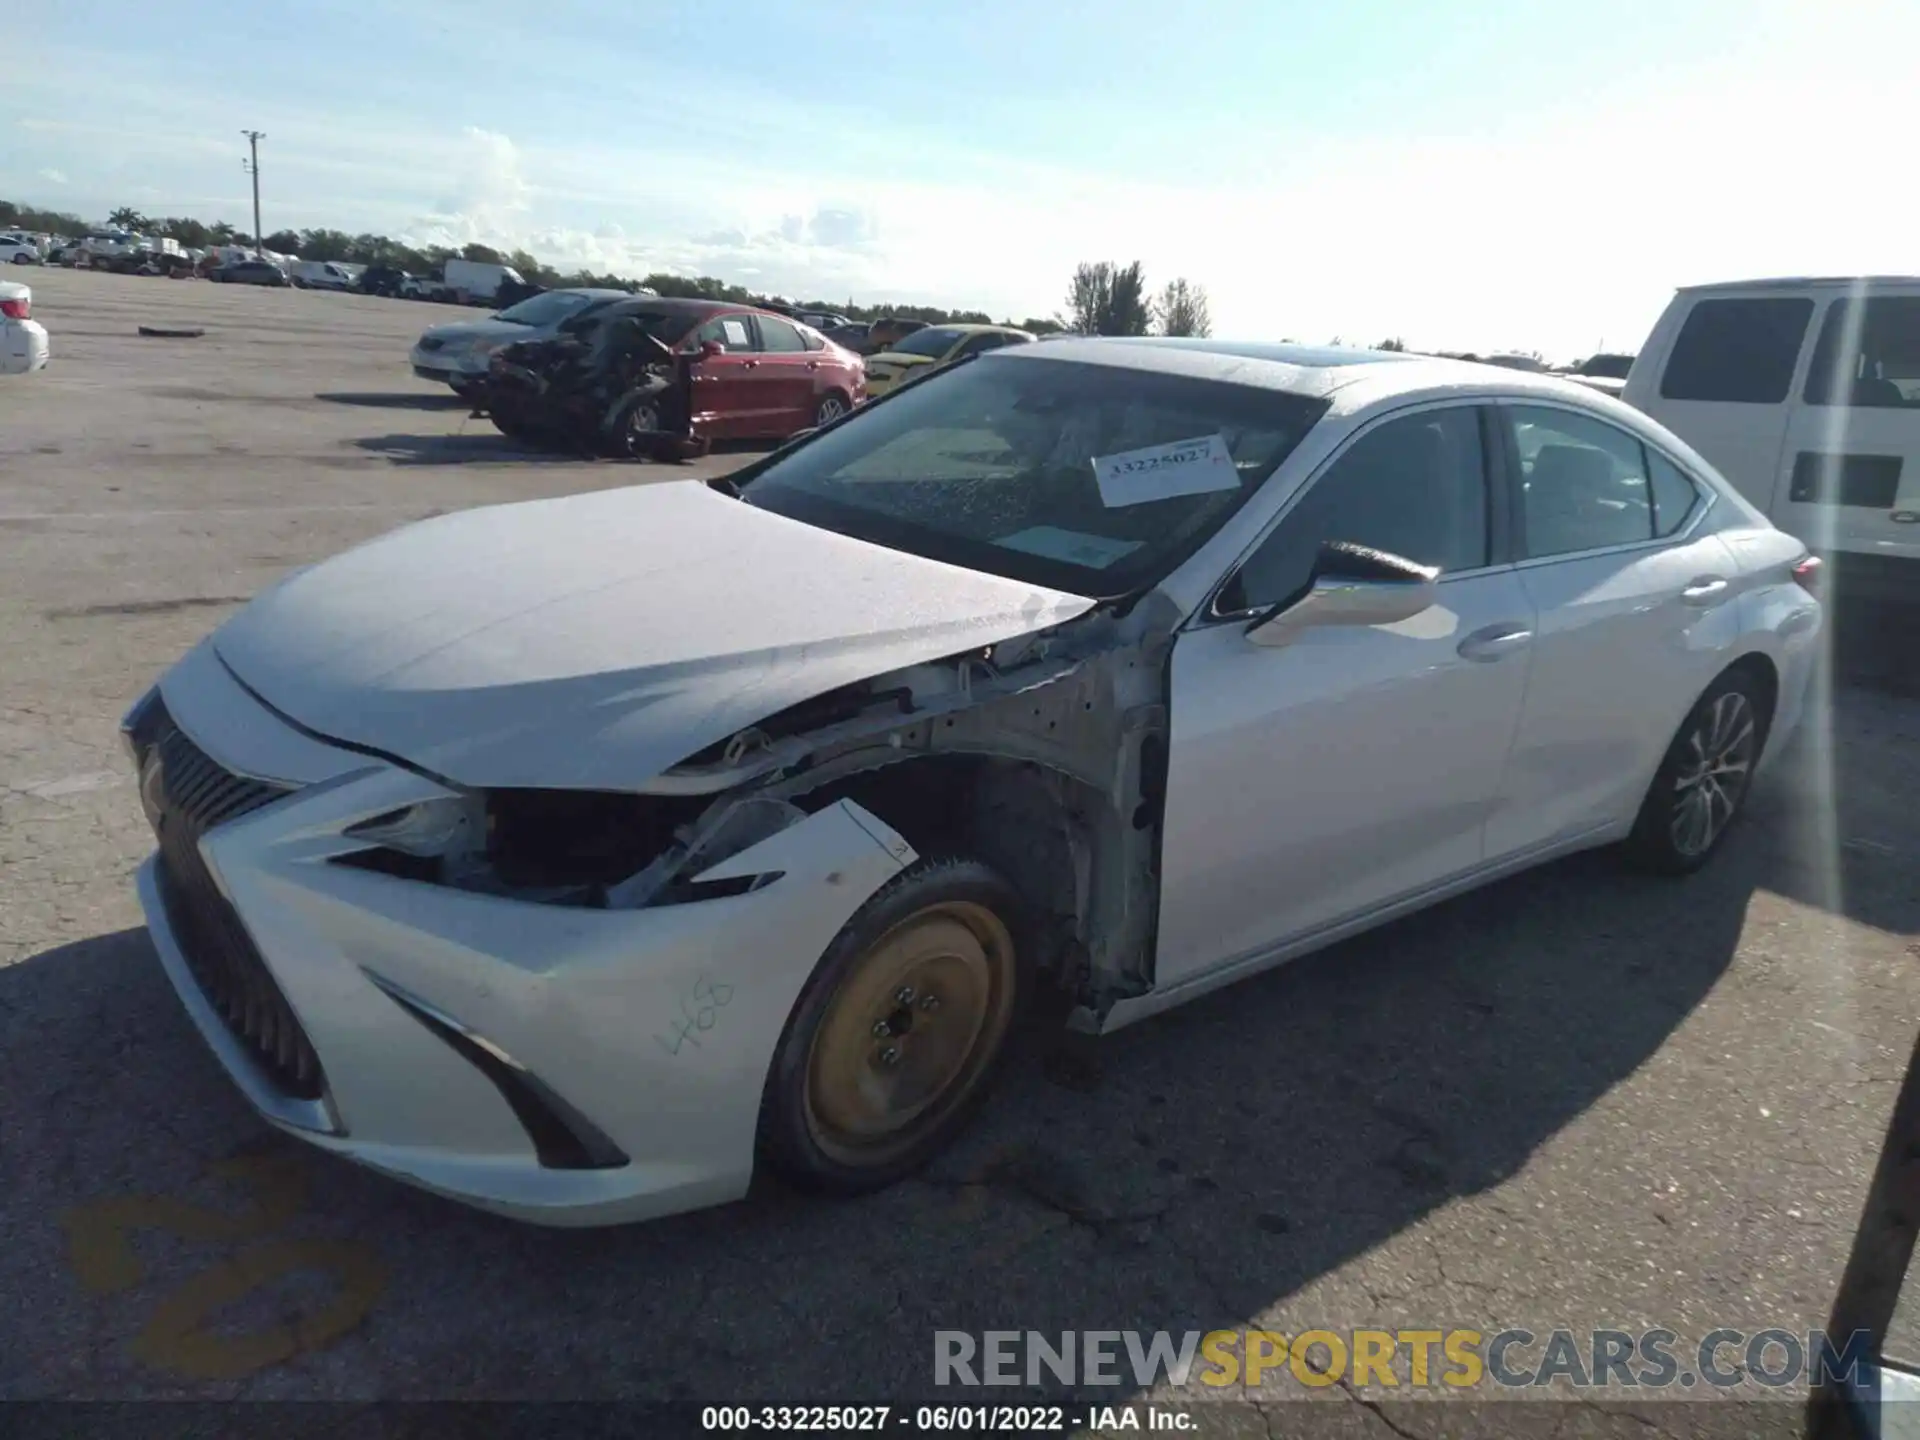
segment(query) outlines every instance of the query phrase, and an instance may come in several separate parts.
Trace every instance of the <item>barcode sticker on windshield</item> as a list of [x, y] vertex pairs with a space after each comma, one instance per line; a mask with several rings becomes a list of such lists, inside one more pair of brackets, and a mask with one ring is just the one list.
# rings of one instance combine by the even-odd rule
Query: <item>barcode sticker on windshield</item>
[[1103, 505], [1118, 508], [1171, 497], [1237, 489], [1241, 482], [1225, 438], [1217, 434], [1091, 459]]

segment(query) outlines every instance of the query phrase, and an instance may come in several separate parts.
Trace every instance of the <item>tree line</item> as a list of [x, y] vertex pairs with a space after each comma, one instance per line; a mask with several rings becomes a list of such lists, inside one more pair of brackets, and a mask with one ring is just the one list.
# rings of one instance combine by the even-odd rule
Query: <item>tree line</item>
[[[508, 265], [531, 283], [546, 288], [575, 287], [632, 290], [645, 286], [664, 296], [756, 304], [768, 297], [717, 277], [654, 273], [638, 279], [581, 268], [565, 271], [541, 261], [522, 248], [504, 251], [479, 243], [458, 246], [416, 246], [379, 234], [316, 228], [268, 233], [259, 248], [305, 260], [391, 267], [423, 275], [440, 274], [449, 258]], [[191, 217], [153, 217], [125, 205], [107, 215], [108, 226], [150, 236], [172, 238], [189, 250], [228, 245], [255, 246], [253, 236], [224, 221], [208, 223]], [[843, 315], [852, 321], [870, 321], [887, 315], [930, 323], [994, 323], [986, 312], [924, 305], [863, 304], [811, 298], [797, 302], [799, 308]], [[76, 215], [0, 200], [0, 226], [77, 239], [99, 228]], [[1064, 322], [1051, 317], [1028, 317], [1018, 327], [1038, 333], [1060, 330]]]

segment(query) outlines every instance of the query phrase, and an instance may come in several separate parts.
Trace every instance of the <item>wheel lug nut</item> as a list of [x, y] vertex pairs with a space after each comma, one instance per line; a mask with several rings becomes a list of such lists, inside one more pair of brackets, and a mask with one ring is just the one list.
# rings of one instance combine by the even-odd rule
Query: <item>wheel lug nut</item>
[[881, 1066], [890, 1068], [898, 1063], [900, 1058], [900, 1053], [897, 1047], [889, 1045], [879, 1050], [876, 1059]]
[[901, 1005], [907, 1005], [912, 1003], [915, 997], [915, 991], [911, 985], [903, 985], [897, 990], [895, 998], [897, 1003]]
[[889, 1038], [892, 1033], [891, 1027], [885, 1019], [875, 1022], [871, 1034], [876, 1038], [883, 1039]]
[[937, 994], [930, 992], [923, 996], [920, 1002], [920, 1008], [925, 1012], [934, 1012], [940, 1008], [941, 1002]]

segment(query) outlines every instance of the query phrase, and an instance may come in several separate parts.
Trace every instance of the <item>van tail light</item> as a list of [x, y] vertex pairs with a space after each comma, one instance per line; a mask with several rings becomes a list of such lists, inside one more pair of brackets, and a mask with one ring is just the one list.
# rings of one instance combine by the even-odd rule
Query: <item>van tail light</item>
[[23, 299], [0, 299], [0, 316], [15, 320], [26, 320], [30, 318], [31, 300]]
[[1818, 556], [1809, 555], [1804, 557], [1792, 567], [1791, 574], [1794, 581], [1810, 594], [1818, 596], [1821, 588], [1820, 583], [1823, 563]]

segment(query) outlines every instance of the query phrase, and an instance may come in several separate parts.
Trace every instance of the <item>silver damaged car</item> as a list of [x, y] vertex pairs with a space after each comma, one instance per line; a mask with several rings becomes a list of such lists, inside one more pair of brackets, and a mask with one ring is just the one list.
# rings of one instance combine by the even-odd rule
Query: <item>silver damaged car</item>
[[1037, 997], [1099, 1034], [1533, 863], [1603, 844], [1670, 875], [1706, 864], [1801, 713], [1822, 627], [1816, 563], [1672, 434], [1603, 394], [1552, 377], [1404, 356], [1210, 341], [1066, 340], [969, 359], [712, 482], [676, 481], [451, 514], [410, 526], [280, 581], [172, 667], [123, 723], [158, 848], [137, 879], [159, 960], [207, 1043], [263, 1116], [313, 1144], [426, 1188], [529, 1221], [580, 1225], [635, 1220], [738, 1198], [763, 1164], [806, 1186], [845, 1194], [885, 1185], [928, 1160], [980, 1104]]

